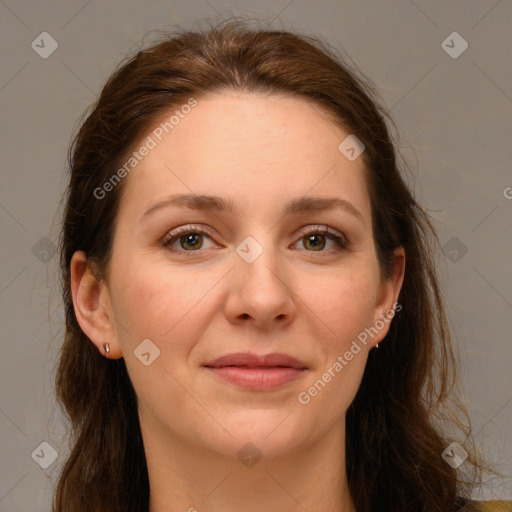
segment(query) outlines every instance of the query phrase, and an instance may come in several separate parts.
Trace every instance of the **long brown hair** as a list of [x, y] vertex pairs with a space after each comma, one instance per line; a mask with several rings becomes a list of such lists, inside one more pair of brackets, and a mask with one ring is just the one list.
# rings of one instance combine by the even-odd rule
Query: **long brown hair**
[[[111, 76], [77, 133], [69, 150], [70, 183], [67, 191], [60, 245], [60, 259], [66, 330], [56, 376], [56, 395], [71, 424], [71, 452], [61, 472], [54, 498], [54, 512], [140, 512], [149, 510], [149, 479], [138, 417], [137, 400], [123, 358], [111, 361], [103, 357], [77, 324], [70, 289], [70, 261], [75, 251], [84, 251], [98, 278], [107, 279], [116, 217], [126, 178], [100, 199], [96, 191], [115, 174], [155, 119], [193, 97], [200, 100], [202, 94], [230, 89], [294, 95], [324, 108], [340, 126], [365, 144], [364, 158], [378, 258], [383, 272], [389, 272], [394, 249], [402, 245], [406, 254], [405, 276], [399, 299], [402, 309], [393, 320], [389, 332], [377, 350], [371, 350], [360, 387], [346, 415], [347, 435], [346, 465], [351, 494], [358, 511], [431, 511], [448, 512], [456, 509], [457, 498], [468, 498], [482, 467], [472, 449], [468, 415], [456, 395], [456, 364], [435, 267], [434, 250], [439, 244], [427, 214], [415, 200], [404, 179], [405, 163], [399, 164], [391, 129], [396, 128], [375, 92], [374, 84], [329, 45], [318, 38], [282, 30], [255, 28], [237, 19], [205, 28], [166, 34], [164, 39], [128, 58]], [[445, 462], [441, 455], [451, 441], [454, 428], [463, 434], [459, 440], [470, 454], [463, 468], [472, 470], [465, 475]]]

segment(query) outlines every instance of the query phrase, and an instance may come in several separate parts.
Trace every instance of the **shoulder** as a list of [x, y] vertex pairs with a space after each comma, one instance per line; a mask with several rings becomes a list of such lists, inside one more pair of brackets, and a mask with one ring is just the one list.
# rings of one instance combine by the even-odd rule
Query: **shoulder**
[[470, 501], [465, 504], [458, 510], [461, 512], [512, 512], [512, 501]]

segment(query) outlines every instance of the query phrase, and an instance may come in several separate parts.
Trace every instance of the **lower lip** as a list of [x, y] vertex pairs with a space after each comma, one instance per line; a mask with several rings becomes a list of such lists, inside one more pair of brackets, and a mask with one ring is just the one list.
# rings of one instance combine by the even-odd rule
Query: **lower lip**
[[223, 379], [246, 389], [261, 390], [274, 389], [284, 385], [300, 377], [305, 370], [301, 370], [293, 368], [287, 367], [252, 368], [246, 367], [235, 367], [228, 366], [224, 367], [206, 367], [210, 370]]

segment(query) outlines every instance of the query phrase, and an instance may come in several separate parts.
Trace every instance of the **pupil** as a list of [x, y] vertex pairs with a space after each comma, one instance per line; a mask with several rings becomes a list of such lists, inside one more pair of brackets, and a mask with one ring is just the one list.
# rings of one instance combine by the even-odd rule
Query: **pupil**
[[[308, 243], [313, 247], [318, 247], [323, 248], [324, 244], [323, 243], [318, 241], [319, 235], [313, 234], [315, 235], [309, 235], [308, 238]], [[317, 240], [316, 242], [314, 241], [316, 238]]]
[[316, 235], [311, 235], [309, 238], [309, 240], [310, 244], [314, 246], [318, 244], [318, 241], [317, 243], [313, 242], [311, 242], [317, 238]]
[[[197, 239], [199, 235], [197, 234], [190, 234], [182, 237], [182, 242], [184, 239], [184, 244], [192, 246], [197, 245]], [[196, 240], [194, 244], [194, 239]]]

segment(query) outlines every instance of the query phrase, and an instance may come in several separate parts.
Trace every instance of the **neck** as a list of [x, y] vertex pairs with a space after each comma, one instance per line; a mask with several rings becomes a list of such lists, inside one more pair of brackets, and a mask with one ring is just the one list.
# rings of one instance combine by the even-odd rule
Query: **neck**
[[237, 511], [252, 512], [275, 510], [282, 512], [324, 511], [341, 512], [356, 512], [349, 490], [346, 476], [344, 422], [315, 442], [278, 456], [270, 457], [263, 453], [258, 461], [252, 448], [245, 449], [246, 457], [215, 452], [202, 446], [192, 445], [184, 439], [174, 439], [167, 431], [159, 430], [141, 418], [151, 492], [148, 512], [233, 512]]

